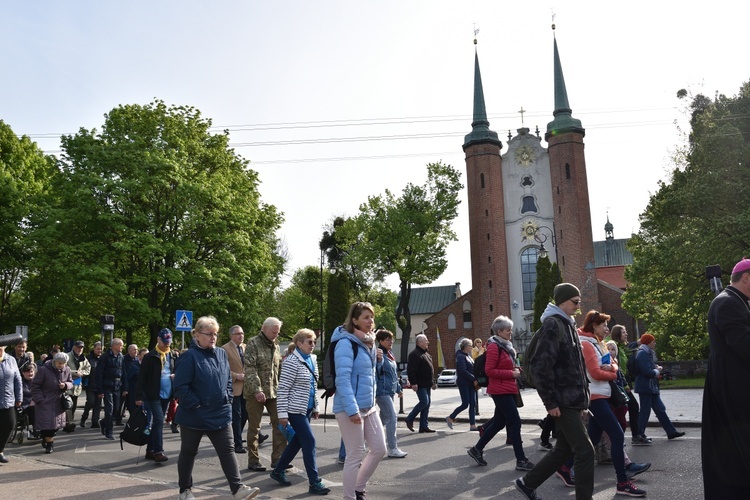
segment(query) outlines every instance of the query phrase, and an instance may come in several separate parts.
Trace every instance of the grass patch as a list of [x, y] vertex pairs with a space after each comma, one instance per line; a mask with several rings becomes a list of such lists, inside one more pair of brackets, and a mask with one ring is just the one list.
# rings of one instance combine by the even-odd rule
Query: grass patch
[[703, 389], [705, 384], [705, 378], [677, 378], [679, 379], [667, 380], [663, 380], [659, 381], [659, 385], [660, 389], [666, 390], [671, 389]]

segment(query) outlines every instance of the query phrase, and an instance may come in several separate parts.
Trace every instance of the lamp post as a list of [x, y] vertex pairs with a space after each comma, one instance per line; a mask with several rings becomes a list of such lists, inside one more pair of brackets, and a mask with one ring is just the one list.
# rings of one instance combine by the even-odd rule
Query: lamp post
[[[547, 250], [545, 249], [544, 244], [549, 238], [555, 252], [555, 262], [558, 262], [558, 257], [555, 232], [553, 223], [553, 228], [546, 226], [538, 226], [534, 233], [534, 240], [540, 244], [539, 253], [540, 257], [546, 257], [549, 255]], [[550, 236], [548, 236], [541, 230], [545, 229], [550, 232]]]

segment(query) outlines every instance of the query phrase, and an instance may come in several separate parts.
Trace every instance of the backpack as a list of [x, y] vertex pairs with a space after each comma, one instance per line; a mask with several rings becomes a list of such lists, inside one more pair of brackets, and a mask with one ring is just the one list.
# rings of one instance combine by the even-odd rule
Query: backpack
[[[336, 377], [336, 373], [334, 355], [336, 346], [341, 339], [339, 339], [330, 343], [328, 350], [323, 362], [323, 384], [324, 390], [322, 397], [328, 398], [334, 395], [336, 391], [335, 381]], [[352, 345], [353, 353], [353, 358], [357, 357], [359, 345], [349, 339]]]
[[629, 381], [633, 382], [639, 373], [638, 366], [636, 359], [637, 353], [639, 351], [635, 351], [628, 359], [626, 364], [627, 372], [627, 377]]
[[[538, 340], [541, 336], [542, 326], [533, 334], [524, 354], [524, 375], [526, 387], [537, 388], [532, 367], [532, 361], [537, 349]], [[561, 343], [564, 339], [566, 329], [560, 318], [552, 316], [557, 325], [558, 335], [558, 339]]]
[[132, 413], [120, 435], [120, 439], [121, 451], [123, 448], [123, 441], [136, 446], [142, 446], [148, 444], [150, 437], [150, 431], [148, 418], [142, 407], [137, 407]]
[[[482, 354], [480, 354], [474, 361], [473, 374], [478, 383], [479, 387], [488, 387], [489, 382], [489, 378], [486, 373], [485, 366], [486, 368], [486, 362], [487, 348]], [[489, 347], [489, 342], [495, 342], [491, 339], [490, 339], [487, 347]]]

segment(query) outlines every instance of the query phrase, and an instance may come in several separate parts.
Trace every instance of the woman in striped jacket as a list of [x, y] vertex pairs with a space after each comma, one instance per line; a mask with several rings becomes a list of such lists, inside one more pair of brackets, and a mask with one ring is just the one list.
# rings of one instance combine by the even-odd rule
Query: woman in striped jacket
[[270, 476], [284, 487], [293, 484], [286, 477], [285, 470], [301, 448], [303, 455], [303, 459], [309, 482], [309, 493], [325, 495], [331, 490], [324, 485], [318, 473], [316, 462], [316, 441], [310, 425], [310, 417], [318, 419], [318, 402], [316, 394], [318, 375], [316, 359], [311, 355], [316, 343], [315, 333], [308, 329], [300, 329], [293, 338], [295, 350], [284, 358], [281, 369], [277, 394], [277, 409], [280, 427], [291, 426], [295, 433], [285, 449]]

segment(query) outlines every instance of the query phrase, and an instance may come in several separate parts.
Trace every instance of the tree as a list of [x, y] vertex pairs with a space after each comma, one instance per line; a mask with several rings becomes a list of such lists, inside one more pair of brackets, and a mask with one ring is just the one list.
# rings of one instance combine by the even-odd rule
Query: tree
[[736, 97], [717, 96], [713, 101], [701, 95], [694, 97], [691, 104], [691, 130], [687, 145], [675, 158], [676, 167], [668, 181], [660, 182], [658, 191], [652, 196], [646, 209], [641, 215], [641, 230], [628, 244], [635, 262], [625, 270], [630, 285], [623, 298], [624, 307], [632, 315], [645, 321], [659, 339], [660, 357], [685, 359], [706, 357], [708, 350], [706, 315], [713, 296], [705, 276], [706, 265], [720, 264], [725, 275], [725, 285], [732, 265], [748, 252], [750, 244], [750, 207], [744, 202], [750, 194], [750, 180], [747, 175], [750, 164], [750, 84], [744, 83]]
[[396, 313], [396, 321], [403, 333], [401, 359], [406, 362], [411, 331], [411, 317], [409, 306], [412, 285], [428, 284], [440, 277], [447, 267], [446, 250], [448, 243], [455, 240], [456, 236], [451, 226], [456, 216], [459, 203], [458, 194], [462, 187], [459, 172], [451, 166], [438, 163], [427, 164], [427, 181], [422, 187], [408, 183], [399, 198], [388, 190], [382, 195], [368, 197], [368, 201], [360, 206], [359, 214], [345, 223], [339, 231], [349, 250], [343, 257], [344, 262], [372, 272], [375, 279], [379, 281], [392, 274], [398, 275], [400, 292]]
[[532, 323], [532, 332], [537, 330], [542, 326], [541, 317], [547, 306], [553, 297], [554, 287], [562, 281], [559, 269], [556, 263], [550, 263], [549, 257], [545, 256], [539, 258], [536, 265], [536, 269], [537, 279], [533, 306], [534, 312], [534, 317]]
[[228, 145], [228, 133], [210, 134], [211, 122], [192, 107], [168, 107], [158, 99], [149, 105], [121, 105], [107, 114], [101, 131], [81, 129], [76, 135], [63, 136], [60, 172], [54, 187], [57, 201], [34, 234], [40, 250], [34, 261], [35, 272], [26, 287], [31, 307], [38, 309], [42, 318], [54, 318], [56, 322], [38, 325], [58, 334], [80, 336], [82, 330], [96, 327], [98, 316], [108, 311], [116, 315], [116, 328], [125, 331], [128, 343], [135, 332], [147, 332], [151, 347], [160, 328], [173, 324], [176, 309], [190, 309], [198, 316], [211, 313], [221, 321], [261, 324], [261, 305], [278, 286], [284, 260], [277, 254], [277, 231], [283, 219], [274, 207], [261, 202], [257, 175]]
[[321, 301], [325, 306], [327, 285], [331, 272], [326, 269], [323, 273], [323, 287], [321, 296], [321, 269], [314, 266], [308, 266], [295, 272], [288, 287], [279, 294], [278, 307], [279, 311], [278, 316], [283, 320], [285, 336], [291, 338], [300, 328], [319, 329], [321, 323], [320, 318], [320, 311]]
[[34, 247], [29, 235], [49, 192], [50, 181], [54, 175], [54, 159], [43, 154], [40, 148], [26, 136], [19, 138], [7, 124], [0, 120], [0, 332], [7, 333], [18, 322], [27, 320], [17, 312], [23, 300], [18, 293], [22, 282], [29, 270], [29, 265]]

